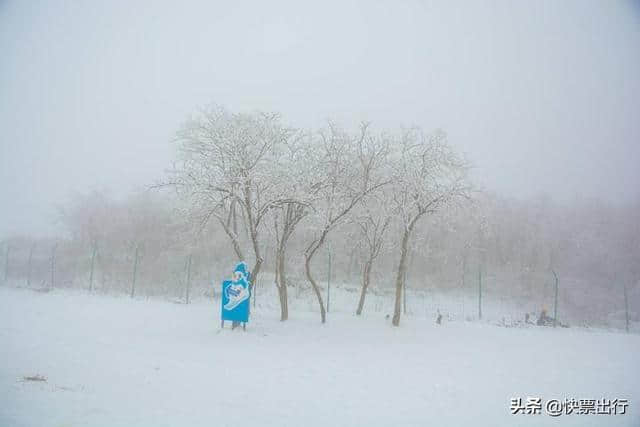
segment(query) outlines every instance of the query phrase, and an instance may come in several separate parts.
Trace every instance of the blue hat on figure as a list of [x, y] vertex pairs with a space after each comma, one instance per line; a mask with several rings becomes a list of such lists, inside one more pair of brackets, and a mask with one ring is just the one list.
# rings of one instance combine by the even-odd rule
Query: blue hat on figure
[[242, 261], [236, 265], [234, 272], [234, 276], [238, 275], [237, 274], [237, 273], [241, 274], [244, 279], [248, 281], [248, 268], [246, 262]]

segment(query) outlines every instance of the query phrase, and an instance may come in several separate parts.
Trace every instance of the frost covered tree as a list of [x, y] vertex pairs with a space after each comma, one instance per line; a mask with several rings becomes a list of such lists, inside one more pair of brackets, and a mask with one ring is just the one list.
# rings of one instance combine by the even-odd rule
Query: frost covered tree
[[380, 254], [386, 240], [390, 224], [393, 217], [389, 207], [387, 196], [388, 192], [380, 191], [369, 200], [366, 200], [354, 219], [360, 231], [360, 242], [365, 255], [365, 260], [362, 272], [362, 278], [360, 296], [356, 311], [356, 315], [361, 315], [363, 310], [366, 296], [370, 283], [371, 274], [375, 261]]
[[280, 202], [272, 208], [273, 228], [273, 234], [275, 238], [275, 282], [278, 293], [281, 311], [281, 321], [288, 320], [287, 267], [287, 246], [298, 224], [309, 214], [311, 207], [310, 193], [311, 177], [306, 161], [310, 152], [308, 135], [299, 135], [285, 143], [281, 154], [280, 168], [276, 172], [279, 185], [279, 192], [284, 196]]
[[447, 142], [446, 135], [440, 131], [428, 134], [418, 127], [403, 130], [392, 152], [390, 163], [393, 179], [391, 198], [401, 225], [401, 240], [399, 245], [400, 255], [396, 272], [394, 313], [392, 321], [394, 326], [399, 326], [402, 303], [402, 294], [407, 267], [409, 243], [419, 220], [425, 216], [447, 208], [450, 204], [460, 198], [468, 198], [471, 188], [467, 178], [468, 166], [452, 149]]
[[273, 212], [274, 226], [274, 231], [276, 243], [275, 274], [275, 283], [277, 288], [281, 311], [280, 321], [284, 321], [288, 319], [288, 302], [286, 269], [287, 263], [286, 253], [287, 245], [297, 225], [308, 214], [308, 209], [305, 204], [296, 202], [290, 202], [281, 206]]
[[350, 213], [364, 198], [389, 182], [378, 172], [382, 169], [387, 153], [386, 147], [374, 144], [368, 124], [362, 124], [357, 135], [352, 135], [329, 123], [328, 127], [319, 133], [319, 139], [313, 146], [313, 155], [309, 155], [310, 164], [314, 182], [310, 188], [313, 200], [313, 225], [311, 241], [305, 247], [305, 274], [316, 296], [320, 310], [322, 324], [326, 321], [326, 311], [321, 292], [312, 271], [312, 262], [319, 249], [323, 246], [330, 232], [345, 221]]
[[[173, 186], [186, 200], [190, 216], [197, 218], [201, 228], [212, 218], [216, 219], [228, 237], [238, 260], [246, 260], [246, 245], [250, 247], [255, 258], [251, 273], [252, 283], [256, 283], [263, 261], [260, 244], [260, 230], [269, 211], [287, 202], [288, 198], [280, 192], [279, 171], [281, 167], [283, 145], [296, 135], [295, 131], [282, 125], [278, 115], [271, 113], [232, 113], [220, 107], [214, 106], [203, 110], [187, 121], [177, 133], [178, 160], [170, 174], [170, 180], [163, 185]], [[244, 230], [247, 244], [243, 244], [240, 227]]]
[[[357, 227], [358, 242], [356, 247], [360, 247], [364, 257], [364, 263], [362, 269], [361, 286], [360, 295], [356, 311], [357, 316], [362, 314], [366, 296], [371, 280], [371, 274], [374, 264], [385, 244], [393, 217], [393, 206], [391, 202], [391, 195], [390, 186], [384, 185], [364, 198], [362, 202], [354, 211], [352, 215], [352, 221]], [[364, 147], [368, 152], [365, 157], [377, 152], [381, 153], [379, 157], [380, 166], [375, 172], [380, 176], [385, 178], [384, 184], [390, 184], [388, 159], [391, 143], [387, 134], [382, 133], [368, 138]]]

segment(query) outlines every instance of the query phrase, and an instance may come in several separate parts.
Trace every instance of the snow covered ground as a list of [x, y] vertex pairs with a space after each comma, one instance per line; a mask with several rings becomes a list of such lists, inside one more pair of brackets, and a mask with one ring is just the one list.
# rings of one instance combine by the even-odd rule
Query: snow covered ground
[[[506, 328], [484, 323], [456, 321], [437, 326], [430, 317], [406, 316], [400, 328], [392, 328], [381, 312], [358, 318], [345, 312], [331, 313], [327, 325], [320, 325], [317, 313], [301, 310], [292, 312], [290, 321], [281, 324], [272, 308], [257, 308], [247, 331], [219, 329], [219, 306], [210, 300], [199, 300], [189, 305], [153, 300], [91, 295], [72, 290], [38, 293], [31, 290], [1, 287], [0, 298], [0, 426], [306, 426], [570, 426], [640, 426], [640, 335], [570, 328]], [[531, 396], [547, 399], [629, 399], [627, 415], [565, 415], [555, 418], [545, 415], [510, 415], [510, 398]], [[24, 376], [45, 376], [47, 381], [24, 381]]]

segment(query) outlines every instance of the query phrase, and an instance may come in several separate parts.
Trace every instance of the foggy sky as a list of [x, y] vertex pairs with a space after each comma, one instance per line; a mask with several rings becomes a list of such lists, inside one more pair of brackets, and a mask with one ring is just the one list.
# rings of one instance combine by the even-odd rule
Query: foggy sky
[[369, 119], [377, 129], [417, 124], [429, 129], [443, 128], [452, 143], [475, 164], [474, 181], [490, 191], [525, 198], [545, 193], [566, 201], [578, 197], [600, 197], [615, 203], [640, 196], [640, 3], [628, 1], [334, 2], [305, 5], [300, 2], [169, 2], [165, 3], [0, 1], [0, 236], [21, 232], [50, 233], [55, 204], [64, 204], [73, 193], [107, 187], [120, 196], [162, 177], [173, 156], [170, 140], [180, 123], [199, 106], [214, 102], [236, 111], [266, 110], [282, 112], [285, 120], [297, 126], [316, 127], [329, 117], [347, 126]]

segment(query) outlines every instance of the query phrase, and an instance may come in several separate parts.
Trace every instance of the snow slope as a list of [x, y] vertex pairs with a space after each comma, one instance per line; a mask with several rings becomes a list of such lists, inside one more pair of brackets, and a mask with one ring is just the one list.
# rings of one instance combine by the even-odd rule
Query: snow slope
[[[45, 293], [3, 287], [0, 296], [0, 426], [306, 426], [520, 426], [640, 426], [640, 336], [575, 329], [507, 328], [471, 322], [448, 322], [439, 327], [426, 318], [405, 317], [401, 328], [392, 328], [380, 313], [360, 318], [344, 313], [330, 313], [328, 324], [320, 326], [316, 312], [293, 312], [289, 321], [281, 324], [273, 310], [255, 311], [247, 331], [219, 329], [219, 308], [216, 302], [201, 300], [189, 305], [161, 301], [90, 295], [69, 291]], [[510, 398], [530, 396], [563, 399], [629, 398], [627, 415], [565, 415], [555, 419], [546, 415], [510, 415]], [[23, 381], [23, 377], [38, 374], [48, 377], [46, 382]]]

